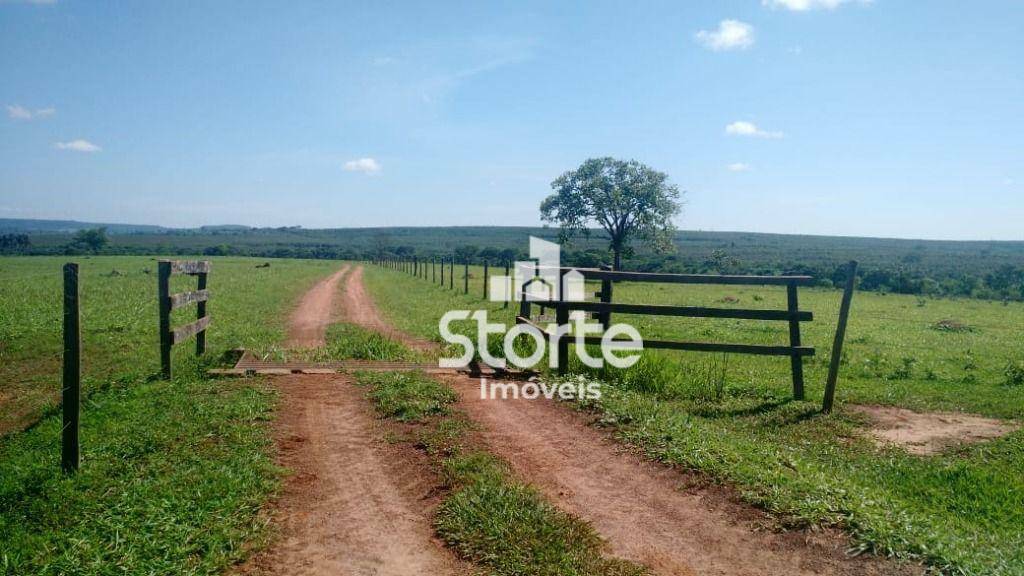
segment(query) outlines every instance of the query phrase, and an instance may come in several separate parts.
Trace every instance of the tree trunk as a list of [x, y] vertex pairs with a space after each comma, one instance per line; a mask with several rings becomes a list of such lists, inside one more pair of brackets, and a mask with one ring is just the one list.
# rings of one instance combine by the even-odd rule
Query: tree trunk
[[613, 249], [614, 256], [614, 260], [613, 269], [617, 271], [621, 270], [621, 249]]

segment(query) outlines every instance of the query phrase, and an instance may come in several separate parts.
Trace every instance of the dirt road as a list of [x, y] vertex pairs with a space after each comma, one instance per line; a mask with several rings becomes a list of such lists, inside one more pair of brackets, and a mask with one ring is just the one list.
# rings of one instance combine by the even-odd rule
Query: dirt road
[[338, 291], [339, 282], [349, 269], [349, 265], [345, 265], [335, 273], [319, 282], [304, 295], [289, 318], [287, 346], [291, 348], [314, 348], [325, 345], [324, 339], [326, 330], [334, 318], [335, 296]]
[[280, 464], [292, 471], [276, 504], [274, 518], [280, 534], [271, 546], [251, 560], [242, 572], [251, 574], [349, 576], [457, 575], [469, 573], [433, 536], [428, 507], [423, 505], [430, 487], [423, 483], [415, 467], [403, 466], [384, 442], [384, 435], [357, 388], [341, 377], [304, 374], [275, 380], [282, 397], [275, 428]]
[[[433, 535], [430, 499], [434, 483], [424, 468], [399, 455], [385, 441], [384, 423], [373, 416], [371, 407], [348, 378], [340, 375], [297, 375], [277, 378], [274, 382], [281, 395], [274, 431], [279, 464], [293, 472], [287, 477], [280, 497], [274, 502], [271, 512], [277, 533], [273, 543], [239, 568], [241, 574], [351, 576], [467, 575], [473, 570], [459, 561]], [[344, 268], [310, 289], [291, 317], [289, 344], [295, 346], [322, 346], [324, 331], [331, 321], [339, 281], [348, 268]]]
[[[647, 565], [656, 575], [883, 575], [920, 573], [915, 567], [898, 565], [879, 558], [846, 558], [847, 537], [833, 531], [776, 533], [762, 528], [769, 520], [755, 509], [739, 502], [727, 489], [695, 487], [686, 474], [638, 457], [586, 422], [588, 417], [549, 400], [481, 400], [478, 380], [452, 376], [448, 378], [461, 395], [461, 407], [476, 421], [489, 448], [509, 462], [516, 475], [539, 488], [553, 504], [587, 521], [608, 541], [612, 554]], [[435, 539], [432, 530], [429, 474], [384, 442], [386, 423], [376, 419], [357, 388], [344, 376], [285, 376], [275, 381], [282, 395], [275, 431], [280, 463], [293, 471], [273, 512], [280, 534], [273, 545], [249, 561], [241, 571], [266, 574], [429, 575], [472, 573]], [[318, 284], [304, 297], [292, 318], [292, 343], [318, 346], [331, 319], [342, 270]], [[423, 348], [431, 344], [398, 332], [386, 322], [362, 284], [362, 267], [355, 267], [346, 278], [341, 314], [345, 319]]]
[[436, 348], [433, 343], [410, 336], [395, 329], [391, 324], [386, 321], [367, 291], [363, 281], [363, 266], [357, 266], [347, 278], [343, 295], [341, 309], [343, 320], [386, 335], [398, 341], [415, 350], [428, 351]]

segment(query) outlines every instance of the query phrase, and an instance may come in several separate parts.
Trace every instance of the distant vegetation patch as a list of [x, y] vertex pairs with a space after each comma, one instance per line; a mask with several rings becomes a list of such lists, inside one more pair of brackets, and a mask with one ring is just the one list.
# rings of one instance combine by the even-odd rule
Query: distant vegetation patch
[[932, 329], [943, 332], [960, 333], [964, 333], [973, 332], [975, 329], [971, 326], [961, 321], [952, 319], [944, 319], [936, 322], [931, 325]]

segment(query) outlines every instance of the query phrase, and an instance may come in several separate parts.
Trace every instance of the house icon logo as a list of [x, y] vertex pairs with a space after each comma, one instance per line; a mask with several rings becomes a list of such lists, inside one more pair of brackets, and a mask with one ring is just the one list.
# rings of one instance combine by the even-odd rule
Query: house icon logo
[[575, 269], [564, 270], [561, 265], [560, 246], [555, 243], [531, 236], [530, 241], [530, 260], [515, 262], [512, 276], [496, 276], [491, 278], [489, 297], [491, 301], [501, 302], [518, 301], [543, 302], [564, 300], [569, 301], [584, 301], [584, 276]]

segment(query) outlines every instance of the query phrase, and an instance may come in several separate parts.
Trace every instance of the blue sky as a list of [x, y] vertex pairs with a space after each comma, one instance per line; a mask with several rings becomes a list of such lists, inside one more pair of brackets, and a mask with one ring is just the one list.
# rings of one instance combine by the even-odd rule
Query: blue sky
[[591, 156], [634, 158], [667, 173], [687, 195], [678, 226], [689, 229], [960, 239], [1024, 239], [1024, 3], [876, 0], [757, 0], [722, 2], [364, 2], [0, 2], [0, 218], [63, 218], [186, 226], [223, 223], [325, 227], [392, 225], [534, 225], [552, 179]]

